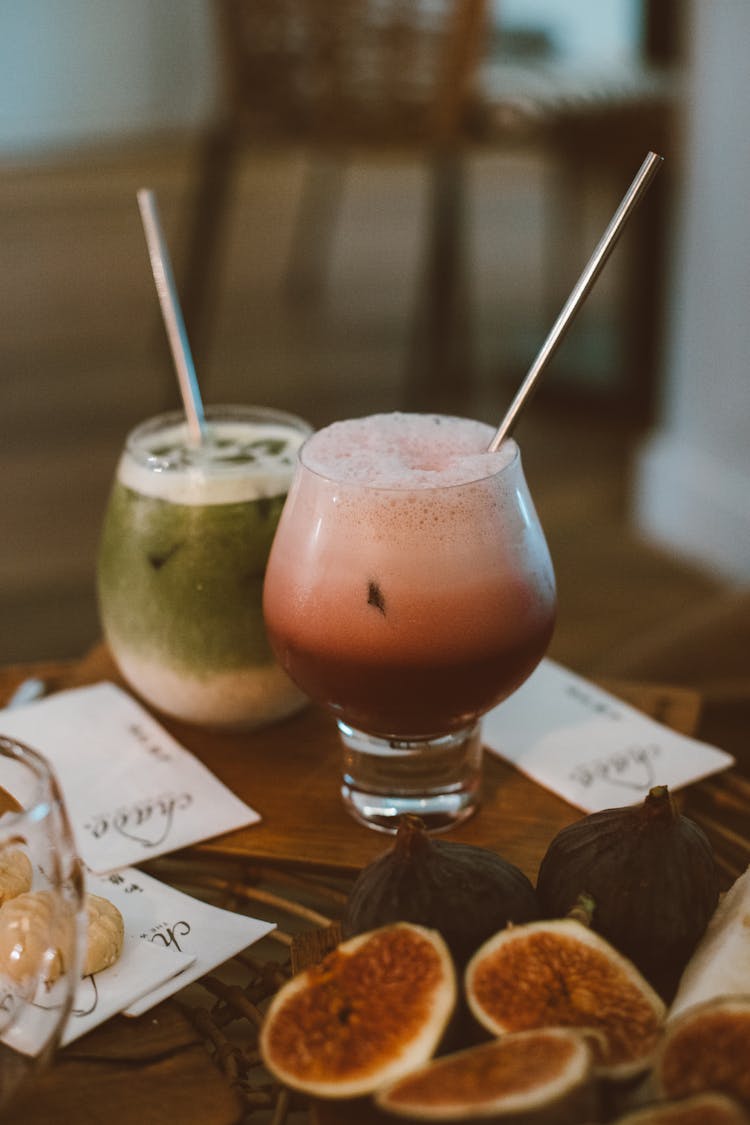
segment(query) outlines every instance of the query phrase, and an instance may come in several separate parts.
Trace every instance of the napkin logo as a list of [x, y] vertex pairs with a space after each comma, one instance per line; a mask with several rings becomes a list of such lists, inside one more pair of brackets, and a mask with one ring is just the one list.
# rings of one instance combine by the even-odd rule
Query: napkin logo
[[18, 997], [11, 989], [4, 992], [0, 998], [0, 1028], [4, 1027], [15, 1015], [16, 1005]]
[[654, 760], [661, 752], [660, 746], [654, 743], [643, 745], [634, 745], [605, 757], [598, 758], [579, 765], [570, 774], [571, 780], [585, 789], [589, 789], [597, 783], [602, 782], [641, 793], [647, 792], [655, 785]]
[[606, 696], [585, 685], [571, 682], [565, 685], [565, 693], [578, 704], [596, 716], [617, 721], [622, 721], [622, 713], [617, 702], [609, 700]]
[[128, 725], [127, 729], [148, 753], [158, 761], [164, 763], [168, 763], [172, 761], [172, 756], [168, 750], [140, 723], [133, 722]]
[[173, 948], [182, 953], [182, 947], [179, 939], [191, 934], [191, 925], [185, 920], [180, 920], [171, 924], [163, 923], [149, 931], [139, 935], [153, 943], [161, 943], [167, 948]]
[[148, 848], [158, 847], [168, 838], [177, 815], [191, 807], [193, 802], [192, 794], [184, 792], [179, 794], [167, 793], [151, 798], [140, 799], [128, 806], [123, 806], [111, 812], [96, 814], [84, 826], [94, 840], [99, 840], [111, 833], [116, 833]]
[[[79, 980], [75, 994], [75, 1003], [71, 1010], [71, 1017], [82, 1018], [90, 1015], [96, 1011], [99, 1001], [99, 992], [95, 974], [91, 973]], [[59, 998], [61, 994], [61, 982], [57, 981], [52, 984], [46, 983], [45, 988], [50, 995], [47, 1003], [43, 1003], [38, 999], [32, 1000], [29, 1005], [41, 1012], [57, 1012], [64, 1006], [64, 1000]], [[6, 997], [3, 1001], [4, 1005]]]
[[128, 883], [124, 876], [118, 872], [112, 872], [107, 878], [110, 883], [121, 888], [125, 894], [130, 894], [136, 892], [143, 893], [143, 887], [133, 881]]
[[[96, 980], [96, 974], [91, 974], [82, 978], [76, 991], [76, 1003], [72, 1010], [72, 1015], [77, 1018], [82, 1018], [93, 1014], [98, 1006], [99, 996], [98, 986]], [[88, 988], [88, 999], [85, 993]]]

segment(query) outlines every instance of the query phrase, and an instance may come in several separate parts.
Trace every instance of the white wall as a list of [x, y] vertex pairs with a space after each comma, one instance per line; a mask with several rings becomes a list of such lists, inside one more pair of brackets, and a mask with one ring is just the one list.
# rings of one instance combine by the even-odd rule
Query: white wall
[[207, 0], [0, 0], [0, 155], [35, 154], [54, 148], [67, 148], [133, 134], [190, 126], [205, 119], [212, 107], [215, 89], [212, 21]]
[[750, 581], [750, 131], [746, 109], [750, 101], [750, 69], [746, 60], [750, 34], [750, 2], [746, 0], [691, 0], [691, 90], [686, 128], [686, 149], [674, 277], [671, 284], [672, 303], [662, 420], [640, 453], [634, 502], [637, 524], [648, 537], [739, 583]]
[[541, 28], [546, 31], [556, 52], [567, 61], [604, 67], [613, 64], [625, 64], [638, 57], [642, 34], [641, 6], [638, 0], [495, 0], [494, 6], [500, 24], [510, 29], [525, 28]]
[[[0, 156], [26, 155], [96, 143], [126, 135], [193, 126], [205, 120], [215, 102], [216, 80], [211, 0], [0, 0]], [[498, 15], [508, 27], [540, 25], [549, 32], [556, 50], [573, 62], [606, 64], [625, 61], [636, 53], [640, 37], [639, 0], [498, 0]]]

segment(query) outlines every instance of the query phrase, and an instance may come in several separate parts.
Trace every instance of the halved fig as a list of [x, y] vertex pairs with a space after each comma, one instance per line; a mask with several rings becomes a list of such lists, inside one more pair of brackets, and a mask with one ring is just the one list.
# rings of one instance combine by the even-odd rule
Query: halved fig
[[750, 1119], [739, 1104], [724, 1095], [715, 1093], [706, 1093], [675, 1101], [659, 1103], [633, 1112], [617, 1119], [616, 1125], [748, 1125]]
[[596, 1071], [614, 1079], [629, 1078], [648, 1067], [660, 1036], [665, 1013], [664, 1003], [631, 962], [616, 951], [606, 940], [572, 917], [506, 928], [487, 941], [470, 960], [465, 973], [465, 990], [470, 1010], [482, 1026], [495, 1035], [534, 1028], [561, 1026], [590, 1030]]
[[455, 1006], [457, 990], [452, 958], [444, 941], [436, 931], [408, 923], [399, 923], [372, 930], [343, 942], [319, 963], [290, 979], [275, 996], [261, 1028], [259, 1043], [264, 1064], [285, 1085], [321, 1098], [352, 1098], [368, 1094], [428, 1060], [437, 1047]]
[[498, 1120], [508, 1116], [520, 1123], [533, 1116], [535, 1122], [542, 1119], [546, 1109], [556, 1122], [585, 1120], [586, 1111], [593, 1110], [593, 1092], [589, 1083], [593, 1058], [583, 1036], [569, 1029], [555, 1028], [514, 1033], [431, 1061], [376, 1093], [375, 1099], [378, 1106], [389, 1113], [414, 1120], [437, 1121], [464, 1121], [491, 1117]]
[[666, 1098], [680, 1098], [710, 1090], [723, 1093], [750, 1108], [750, 996], [727, 996], [696, 1005], [667, 1022], [663, 1041], [655, 1059], [654, 1078], [656, 1089]]

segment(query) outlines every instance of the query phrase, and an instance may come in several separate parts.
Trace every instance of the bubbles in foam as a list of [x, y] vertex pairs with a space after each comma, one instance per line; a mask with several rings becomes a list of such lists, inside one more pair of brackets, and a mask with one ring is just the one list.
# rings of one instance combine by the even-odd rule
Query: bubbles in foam
[[359, 484], [382, 489], [429, 488], [466, 484], [496, 473], [512, 461], [516, 448], [513, 442], [505, 443], [499, 451], [492, 453], [486, 451], [496, 431], [486, 424], [468, 419], [431, 414], [390, 413], [333, 423], [318, 432], [307, 442], [303, 455], [305, 466], [320, 475], [349, 484]]

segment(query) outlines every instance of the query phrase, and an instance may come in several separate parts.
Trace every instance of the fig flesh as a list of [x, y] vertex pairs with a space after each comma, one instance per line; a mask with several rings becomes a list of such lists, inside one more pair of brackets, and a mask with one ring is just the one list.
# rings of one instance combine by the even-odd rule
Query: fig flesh
[[368, 1094], [428, 1060], [436, 1049], [457, 1001], [455, 973], [449, 951], [438, 933], [410, 924], [395, 924], [357, 936], [340, 944], [318, 964], [296, 975], [281, 988], [270, 1005], [259, 1038], [260, 1053], [268, 1070], [287, 1086], [321, 1098], [353, 1098]]
[[616, 1125], [750, 1125], [750, 1119], [737, 1103], [721, 1094], [707, 1093], [671, 1102], [657, 1104], [635, 1111], [617, 1119]]
[[534, 922], [502, 931], [485, 943], [469, 962], [465, 972], [465, 990], [469, 1008], [479, 1023], [494, 1036], [525, 1029], [559, 1026], [576, 1028], [590, 1032], [597, 1073], [619, 1080], [632, 1077], [649, 1067], [660, 1035], [665, 1013], [665, 1005], [638, 970], [604, 939], [576, 919]]
[[715, 910], [719, 896], [719, 877], [711, 845], [700, 827], [678, 811], [666, 786], [654, 787], [640, 806], [611, 809], [585, 816], [559, 832], [551, 842], [539, 868], [537, 891], [543, 917], [564, 917], [581, 893], [591, 894], [598, 905], [592, 926], [636, 965], [667, 1002], [672, 999], [681, 974]]
[[585, 1120], [586, 1111], [593, 1108], [593, 1092], [590, 1085], [591, 1054], [583, 1037], [567, 1029], [556, 1028], [521, 1032], [446, 1055], [419, 1068], [377, 1093], [374, 1099], [380, 1108], [393, 1115], [421, 1121], [444, 1121], [501, 1120], [508, 1117], [519, 1123], [530, 1118], [540, 1121], [545, 1110], [556, 1122]]
[[393, 847], [363, 869], [352, 887], [342, 925], [346, 936], [398, 921], [408, 921], [438, 930], [448, 945], [460, 970], [483, 941], [511, 922], [518, 924], [540, 917], [536, 894], [530, 881], [519, 868], [489, 849], [451, 841], [431, 839], [418, 817], [406, 816], [401, 818]]
[[688, 1009], [666, 1023], [664, 1038], [655, 1061], [654, 1080], [656, 1088], [663, 1097], [676, 1099], [707, 1091], [720, 1092], [750, 1108], [750, 996], [733, 996], [715, 999]]

